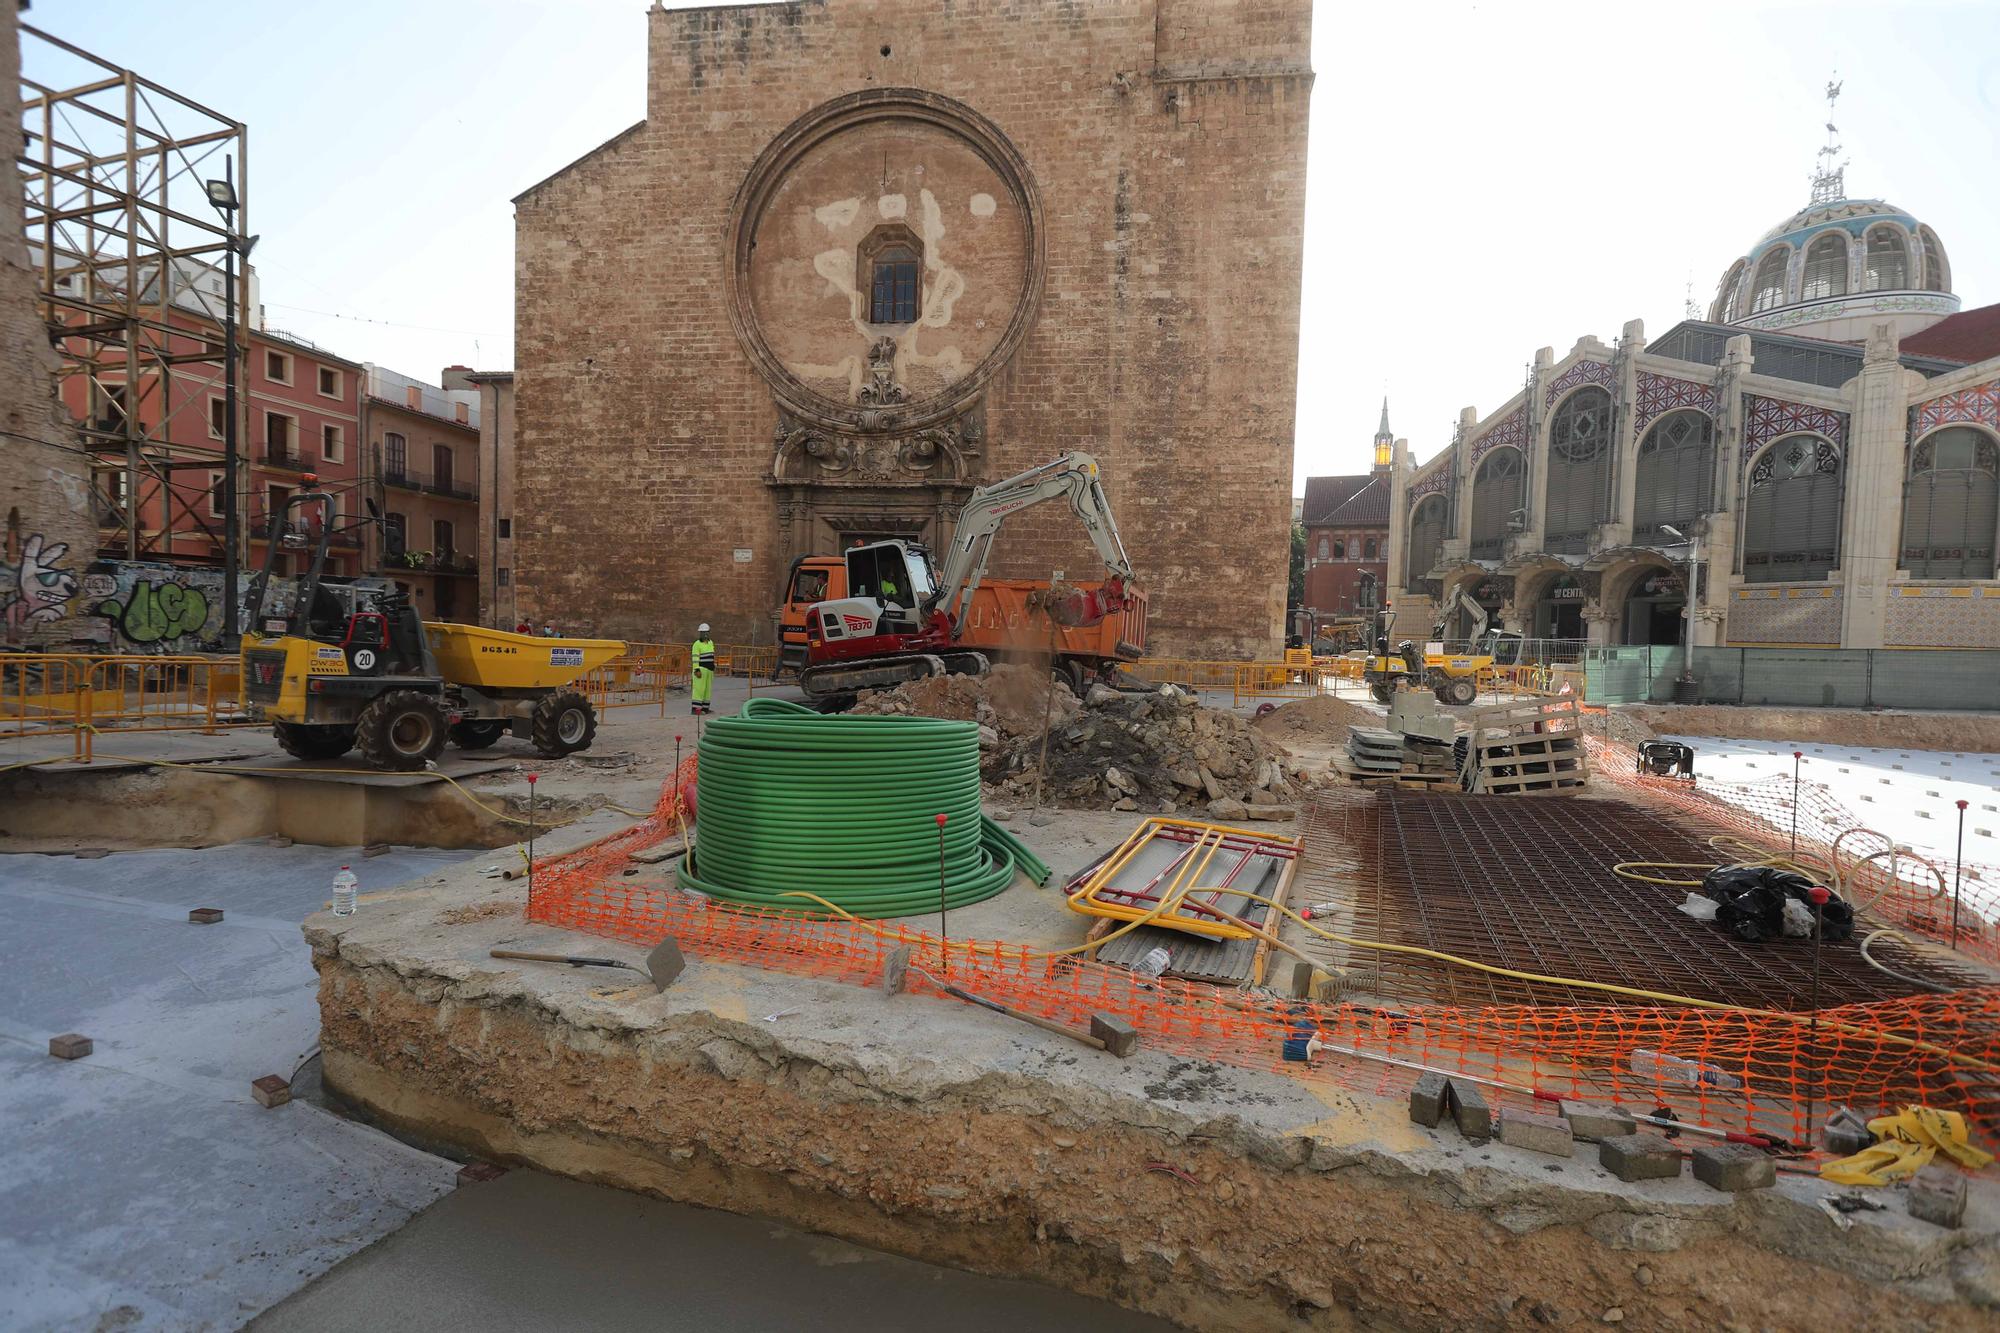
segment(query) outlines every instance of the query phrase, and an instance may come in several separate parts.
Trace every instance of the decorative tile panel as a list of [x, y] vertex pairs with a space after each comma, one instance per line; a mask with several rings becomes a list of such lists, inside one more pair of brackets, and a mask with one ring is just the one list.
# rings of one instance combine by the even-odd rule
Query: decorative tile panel
[[1993, 649], [2000, 646], [2000, 587], [1976, 584], [1891, 585], [1885, 611], [1885, 644], [1892, 647]]
[[1844, 450], [1846, 445], [1847, 414], [1826, 408], [1745, 394], [1746, 420], [1741, 460], [1746, 460], [1766, 443], [1789, 434], [1807, 432], [1821, 435]]
[[1470, 458], [1470, 467], [1475, 469], [1483, 456], [1493, 448], [1505, 445], [1525, 450], [1527, 431], [1527, 412], [1524, 404], [1473, 441]]
[[2000, 380], [1922, 402], [1915, 409], [1914, 431], [1920, 436], [1937, 427], [1948, 424], [1979, 423], [2000, 429]]
[[1453, 474], [1451, 456], [1447, 453], [1428, 474], [1412, 482], [1406, 493], [1406, 502], [1413, 507], [1416, 501], [1429, 494], [1440, 493], [1449, 489]]
[[1608, 387], [1613, 383], [1614, 373], [1611, 365], [1586, 359], [1577, 361], [1548, 385], [1545, 394], [1545, 406], [1553, 403], [1559, 397], [1576, 387], [1586, 384], [1593, 384]]
[[1727, 641], [1730, 646], [1838, 646], [1840, 639], [1842, 612], [1842, 590], [1839, 585], [1803, 584], [1735, 588], [1728, 605]]
[[1641, 371], [1637, 383], [1637, 406], [1634, 434], [1641, 437], [1654, 419], [1671, 411], [1686, 408], [1701, 410], [1713, 419], [1719, 416], [1714, 389], [1709, 385]]

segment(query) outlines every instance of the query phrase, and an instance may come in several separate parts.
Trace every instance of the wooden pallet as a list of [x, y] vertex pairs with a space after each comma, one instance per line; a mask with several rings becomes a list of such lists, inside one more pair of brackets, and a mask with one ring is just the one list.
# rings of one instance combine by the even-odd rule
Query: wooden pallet
[[1476, 710], [1467, 720], [1471, 723], [1461, 770], [1462, 785], [1468, 792], [1490, 794], [1525, 794], [1569, 791], [1583, 786], [1588, 779], [1588, 762], [1576, 699], [1519, 703]]

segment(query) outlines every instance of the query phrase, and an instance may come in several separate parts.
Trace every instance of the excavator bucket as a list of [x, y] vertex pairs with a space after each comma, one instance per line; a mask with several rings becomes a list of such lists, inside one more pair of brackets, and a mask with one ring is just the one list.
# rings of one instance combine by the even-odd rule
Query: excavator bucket
[[1053, 586], [1046, 595], [1049, 614], [1057, 624], [1072, 628], [1094, 626], [1116, 611], [1123, 609], [1125, 600], [1122, 584], [1114, 578], [1098, 589], [1082, 589], [1063, 584]]

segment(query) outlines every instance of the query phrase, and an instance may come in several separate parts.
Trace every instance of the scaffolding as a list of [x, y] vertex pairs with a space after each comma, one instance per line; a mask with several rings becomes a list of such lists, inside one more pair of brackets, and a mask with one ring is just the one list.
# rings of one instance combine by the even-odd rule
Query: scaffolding
[[[103, 555], [217, 563], [231, 538], [226, 518], [213, 517], [207, 474], [224, 470], [225, 425], [208, 405], [230, 376], [224, 314], [230, 285], [235, 287], [237, 354], [245, 343], [241, 314], [250, 310], [247, 266], [234, 261], [247, 250], [247, 136], [244, 124], [24, 23], [22, 37], [23, 145], [18, 159], [25, 199], [25, 241], [38, 274], [38, 300], [60, 360], [59, 385], [88, 452]], [[233, 207], [212, 199], [205, 178], [232, 180]], [[244, 397], [238, 394], [234, 438], [246, 440]], [[242, 495], [240, 450], [236, 481], [226, 492]]]

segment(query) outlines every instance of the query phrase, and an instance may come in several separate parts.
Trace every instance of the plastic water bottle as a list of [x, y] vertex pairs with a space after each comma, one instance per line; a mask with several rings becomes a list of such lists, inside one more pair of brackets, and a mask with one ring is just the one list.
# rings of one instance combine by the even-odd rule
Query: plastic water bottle
[[1148, 952], [1137, 964], [1133, 970], [1142, 978], [1155, 979], [1162, 975], [1171, 962], [1171, 953], [1165, 947], [1155, 947]]
[[357, 880], [349, 866], [343, 865], [333, 879], [332, 894], [332, 913], [337, 916], [350, 916], [355, 914], [357, 906]]
[[1742, 1088], [1741, 1080], [1714, 1066], [1644, 1048], [1635, 1048], [1630, 1052], [1629, 1065], [1634, 1074], [1661, 1084], [1676, 1083], [1691, 1087], [1705, 1087], [1733, 1090]]

